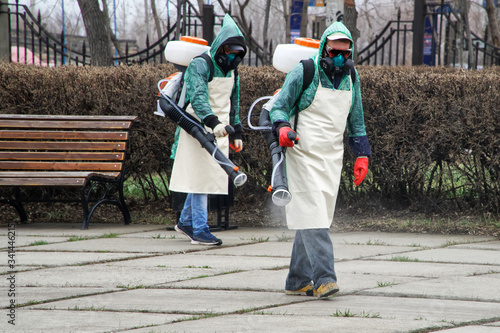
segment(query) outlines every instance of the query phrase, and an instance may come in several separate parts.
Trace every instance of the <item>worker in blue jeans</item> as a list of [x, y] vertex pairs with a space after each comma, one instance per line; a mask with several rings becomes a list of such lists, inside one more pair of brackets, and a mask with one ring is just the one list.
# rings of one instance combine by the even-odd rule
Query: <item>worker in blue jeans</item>
[[[232, 18], [227, 13], [224, 18], [222, 27], [207, 53], [210, 57], [214, 65], [213, 77], [210, 82], [210, 68], [207, 62], [199, 57], [195, 57], [187, 67], [184, 78], [187, 89], [186, 100], [189, 104], [185, 111], [204, 124], [207, 130], [215, 135], [218, 149], [228, 157], [230, 148], [237, 152], [241, 151], [243, 147], [241, 136], [242, 128], [239, 116], [239, 77], [234, 72], [246, 53], [246, 48], [243, 35]], [[211, 233], [207, 224], [208, 210], [207, 203], [209, 194], [227, 195], [229, 182], [227, 174], [207, 151], [202, 147], [198, 141], [184, 130], [178, 129], [178, 136], [172, 152], [174, 160], [169, 189], [175, 192], [187, 193], [187, 197], [175, 230], [191, 239], [191, 244], [214, 245], [221, 245], [222, 241]]]
[[[209, 237], [210, 232], [207, 223], [208, 213], [207, 209], [208, 195], [204, 194], [189, 193], [186, 198], [178, 223], [175, 227], [175, 230], [190, 238], [193, 244], [200, 244], [215, 243], [212, 245], [221, 245], [222, 241], [214, 236], [211, 240]], [[193, 231], [194, 230], [200, 231], [196, 234], [205, 234], [206, 242], [194, 238]]]

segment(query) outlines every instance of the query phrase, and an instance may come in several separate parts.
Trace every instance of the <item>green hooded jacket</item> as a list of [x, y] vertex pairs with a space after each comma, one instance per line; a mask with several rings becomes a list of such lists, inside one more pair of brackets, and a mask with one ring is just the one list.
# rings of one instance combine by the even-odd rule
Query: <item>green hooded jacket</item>
[[[210, 69], [206, 61], [201, 58], [194, 58], [188, 66], [184, 75], [184, 81], [187, 86], [186, 101], [190, 103], [197, 116], [201, 119], [203, 123], [209, 119], [215, 117], [209, 103], [208, 86], [210, 73]], [[241, 45], [246, 50], [243, 34], [228, 13], [224, 17], [222, 27], [212, 43], [209, 51], [214, 67], [214, 77], [229, 77], [234, 70], [229, 70], [227, 73], [219, 66], [215, 60], [218, 49], [226, 43], [237, 44]], [[239, 77], [236, 77], [230, 99], [231, 106], [230, 111], [230, 125], [241, 132], [241, 122], [239, 116]], [[175, 135], [175, 141], [172, 147], [171, 154], [171, 158], [174, 159], [177, 148], [180, 129], [178, 126]]]
[[[289, 122], [289, 119], [293, 116], [296, 102], [300, 98], [297, 104], [298, 113], [311, 105], [317, 90], [320, 80], [322, 87], [333, 89], [333, 84], [323, 71], [319, 65], [321, 52], [325, 46], [327, 38], [331, 33], [340, 32], [352, 39], [351, 34], [342, 22], [333, 22], [324, 32], [320, 41], [319, 51], [311, 58], [315, 60], [315, 74], [312, 82], [301, 96], [303, 81], [303, 66], [301, 62], [293, 68], [287, 75], [281, 90], [270, 112], [271, 123], [282, 121]], [[366, 136], [361, 95], [359, 77], [356, 70], [354, 83], [353, 84], [352, 105], [347, 120], [347, 128], [349, 137], [357, 137]], [[348, 75], [343, 75], [338, 89], [345, 90], [350, 90], [350, 81]], [[354, 44], [352, 48], [354, 51]]]
[[[188, 67], [185, 74], [185, 81], [187, 85], [187, 91], [186, 100], [190, 102], [197, 116], [203, 121], [208, 116], [214, 114], [209, 104], [208, 87], [208, 82], [210, 71], [207, 62], [200, 58], [195, 58]], [[217, 64], [214, 60], [218, 49], [229, 40], [239, 37], [243, 38], [243, 35], [233, 19], [227, 13], [224, 18], [222, 28], [214, 40], [209, 50], [214, 66], [214, 77], [226, 77], [231, 76], [232, 70], [225, 73]], [[232, 126], [240, 124], [239, 113], [239, 77], [237, 77], [232, 91], [231, 98], [230, 123]]]

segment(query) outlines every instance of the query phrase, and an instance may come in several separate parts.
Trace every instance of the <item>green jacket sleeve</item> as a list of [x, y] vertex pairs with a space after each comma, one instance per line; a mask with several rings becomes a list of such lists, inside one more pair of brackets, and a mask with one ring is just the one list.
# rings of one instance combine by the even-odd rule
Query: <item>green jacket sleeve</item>
[[366, 134], [362, 102], [359, 77], [359, 76], [356, 70], [355, 81], [353, 87], [353, 97], [351, 109], [347, 119], [347, 130], [350, 137], [366, 136]]
[[209, 67], [204, 59], [195, 57], [188, 67], [185, 74], [185, 80], [187, 87], [186, 100], [190, 102], [193, 109], [198, 117], [202, 120], [209, 115], [214, 115], [209, 103], [208, 88], [208, 81], [210, 73]]
[[[239, 86], [240, 88], [239, 81], [239, 76], [237, 76], [235, 81], [236, 81], [232, 91], [231, 98], [230, 122], [231, 123], [229, 124], [233, 126], [240, 125], [241, 123], [239, 116], [239, 109], [240, 93]], [[234, 75], [236, 75], [236, 72], [234, 72]]]

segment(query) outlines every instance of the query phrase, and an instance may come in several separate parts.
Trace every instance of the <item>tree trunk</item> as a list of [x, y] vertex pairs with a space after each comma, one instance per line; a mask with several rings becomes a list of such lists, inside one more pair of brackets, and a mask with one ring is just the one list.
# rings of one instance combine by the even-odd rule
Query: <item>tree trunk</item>
[[285, 41], [289, 43], [291, 40], [291, 27], [290, 20], [291, 14], [290, 1], [288, 0], [281, 0], [283, 9], [283, 14], [285, 22]]
[[177, 15], [176, 30], [175, 37], [178, 41], [180, 39], [181, 33], [181, 25], [182, 7], [183, 5], [185, 0], [177, 0]]
[[[354, 45], [357, 45], [357, 40], [360, 36], [360, 32], [357, 28], [357, 21], [358, 13], [357, 13], [354, 0], [344, 0], [344, 23], [351, 33], [354, 43]], [[356, 64], [357, 61], [357, 48], [354, 49], [353, 59]]]
[[463, 21], [463, 26], [465, 37], [465, 42], [467, 43], [468, 55], [467, 63], [468, 65], [468, 69], [474, 69], [476, 68], [474, 52], [473, 51], [471, 34], [468, 16], [469, 10], [469, 1], [465, 0], [460, 1], [461, 8], [460, 8], [462, 23]]
[[113, 66], [112, 52], [111, 50], [109, 34], [109, 27], [107, 27], [107, 20], [103, 12], [99, 8], [98, 0], [78, 0], [79, 5], [84, 23], [91, 52], [91, 64], [95, 66]]
[[263, 32], [264, 48], [264, 59], [266, 60], [264, 64], [266, 65], [271, 64], [271, 60], [272, 56], [270, 53], [269, 46], [268, 33], [269, 19], [269, 15], [271, 3], [271, 0], [267, 0], [266, 3], [265, 15], [264, 22]]
[[500, 29], [497, 17], [496, 9], [493, 0], [486, 0], [486, 9], [488, 17], [488, 24], [490, 28], [492, 44], [497, 47], [499, 47], [500, 45]]
[[119, 46], [119, 42], [111, 28], [111, 23], [109, 13], [108, 11], [107, 0], [102, 0], [103, 2], [103, 10], [104, 16], [106, 20], [106, 25], [108, 29], [108, 33], [111, 41], [117, 51], [119, 57], [123, 57], [124, 55]]
[[160, 20], [157, 13], [155, 2], [155, 0], [150, 0], [151, 7], [152, 11], [153, 17], [155, 24], [157, 35], [158, 41], [162, 36], [162, 31], [160, 23]]
[[300, 32], [300, 36], [302, 37], [306, 37], [307, 35], [308, 17], [308, 10], [309, 2], [308, 0], [304, 0], [303, 3], [301, 17]]

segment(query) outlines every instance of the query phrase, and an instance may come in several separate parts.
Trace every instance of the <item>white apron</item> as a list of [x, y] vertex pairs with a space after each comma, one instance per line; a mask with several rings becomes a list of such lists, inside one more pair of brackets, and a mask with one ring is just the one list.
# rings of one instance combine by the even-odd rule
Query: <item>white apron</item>
[[[184, 130], [181, 130], [179, 137], [178, 145], [174, 161], [170, 184], [170, 190], [177, 192], [205, 194], [217, 194], [228, 195], [228, 176], [226, 173], [207, 151], [203, 148], [199, 142]], [[230, 98], [234, 83], [234, 73], [229, 77], [214, 77], [212, 81], [208, 83], [208, 87], [209, 103], [214, 113], [223, 124], [229, 124], [230, 118]], [[228, 136], [217, 139], [218, 149], [228, 157], [229, 152], [229, 141]], [[199, 120], [190, 104], [186, 111]], [[211, 128], [205, 127], [207, 131], [212, 132]]]
[[[292, 195], [292, 200], [286, 207], [286, 216], [288, 228], [295, 229], [329, 228], [332, 223], [339, 186], [343, 161], [343, 139], [347, 118], [352, 102], [352, 91], [334, 90], [330, 88], [323, 88], [320, 82], [313, 101], [309, 107], [301, 111], [298, 116], [297, 133], [300, 142], [291, 148], [287, 148], [286, 157], [289, 190]], [[294, 124], [294, 118], [289, 121]]]

